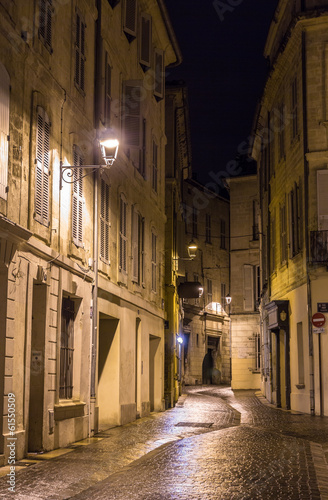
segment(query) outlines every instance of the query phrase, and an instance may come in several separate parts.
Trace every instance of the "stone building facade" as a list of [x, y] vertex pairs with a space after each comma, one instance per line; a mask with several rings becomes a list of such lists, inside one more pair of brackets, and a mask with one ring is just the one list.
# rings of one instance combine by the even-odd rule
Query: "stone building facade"
[[230, 293], [232, 300], [230, 306], [232, 350], [232, 374], [231, 385], [233, 389], [260, 389], [260, 318], [259, 314], [260, 288], [259, 224], [259, 211], [257, 181], [256, 175], [242, 175], [244, 176], [229, 178], [230, 206], [230, 279], [231, 286]]
[[[17, 438], [16, 459], [30, 451], [50, 450], [91, 435], [98, 430], [125, 423], [164, 407], [164, 311], [165, 135], [164, 68], [180, 62], [180, 53], [162, 0], [132, 2], [75, 0], [58, 2], [50, 0], [32, 2], [0, 0], [0, 274], [1, 278], [0, 391], [0, 464], [6, 460], [6, 441], [10, 432], [8, 425], [8, 397], [15, 400], [16, 417], [14, 433]], [[61, 179], [61, 166], [102, 165], [98, 141], [110, 130], [120, 141], [119, 155], [111, 169], [84, 170], [75, 168], [72, 178]]]
[[192, 240], [197, 246], [196, 258], [185, 261], [185, 282], [200, 282], [203, 294], [198, 298], [183, 299], [184, 316], [183, 323], [184, 349], [184, 381], [186, 385], [230, 383], [230, 322], [225, 302], [226, 295], [229, 291], [229, 202], [225, 199], [202, 185], [194, 179], [189, 179], [184, 182], [183, 189], [183, 203], [185, 214], [185, 222], [186, 232], [185, 241], [186, 247]]
[[259, 188], [261, 220], [260, 233], [261, 263], [261, 319], [262, 371], [261, 382], [262, 390], [268, 399], [279, 407], [289, 408], [313, 414], [328, 415], [327, 381], [328, 373], [324, 357], [327, 347], [326, 325], [321, 331], [312, 324], [312, 314], [322, 311], [326, 314], [325, 308], [328, 301], [327, 247], [327, 158], [327, 105], [328, 1], [300, 0], [292, 1], [280, 0], [268, 35], [264, 54], [270, 64], [270, 71], [257, 115], [253, 155], [258, 163]]

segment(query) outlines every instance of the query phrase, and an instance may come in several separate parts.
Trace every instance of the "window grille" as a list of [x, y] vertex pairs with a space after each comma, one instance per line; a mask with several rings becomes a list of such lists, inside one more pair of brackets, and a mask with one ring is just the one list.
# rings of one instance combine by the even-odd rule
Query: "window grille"
[[59, 397], [65, 399], [71, 399], [73, 394], [73, 365], [74, 343], [74, 302], [68, 298], [63, 298], [62, 303], [61, 333], [60, 356], [60, 378]]

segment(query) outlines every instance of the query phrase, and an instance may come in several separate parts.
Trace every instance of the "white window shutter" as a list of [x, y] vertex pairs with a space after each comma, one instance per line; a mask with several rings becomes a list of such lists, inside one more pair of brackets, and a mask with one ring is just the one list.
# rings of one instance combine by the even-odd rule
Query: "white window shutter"
[[317, 171], [317, 192], [318, 214], [318, 230], [328, 230], [328, 169], [322, 170]]
[[132, 280], [138, 282], [139, 282], [139, 215], [137, 211], [132, 207]]
[[127, 258], [126, 260], [127, 254], [127, 238], [126, 233], [127, 235], [126, 220], [126, 213], [127, 205], [124, 199], [121, 196], [120, 201], [120, 239], [119, 244], [120, 242], [119, 249], [119, 267], [120, 271], [127, 272]]
[[[76, 246], [81, 247], [83, 246], [83, 186], [82, 169], [74, 169], [73, 177], [74, 181], [73, 186], [72, 213], [72, 239]], [[83, 160], [81, 152], [76, 146], [74, 146], [73, 155], [74, 162], [74, 166], [79, 166], [83, 164]]]
[[143, 135], [143, 129], [141, 111], [142, 94], [140, 86], [134, 82], [125, 82], [124, 91], [124, 112], [123, 116], [124, 124], [124, 140], [127, 152], [127, 155], [131, 160], [135, 167], [139, 170], [141, 166], [142, 157]]
[[48, 226], [49, 224], [49, 186], [50, 140], [50, 124], [48, 116], [42, 107], [38, 107], [37, 114], [36, 152], [35, 195], [35, 219], [42, 224]]
[[0, 62], [0, 197], [6, 199], [7, 199], [8, 162], [8, 151], [9, 129], [9, 116], [10, 94], [10, 78], [4, 66]]
[[100, 219], [100, 258], [109, 264], [109, 230], [110, 226], [109, 221], [109, 185], [101, 178], [101, 196]]
[[254, 311], [254, 273], [253, 266], [251, 265], [246, 264], [245, 266], [244, 264], [244, 310], [247, 311]]

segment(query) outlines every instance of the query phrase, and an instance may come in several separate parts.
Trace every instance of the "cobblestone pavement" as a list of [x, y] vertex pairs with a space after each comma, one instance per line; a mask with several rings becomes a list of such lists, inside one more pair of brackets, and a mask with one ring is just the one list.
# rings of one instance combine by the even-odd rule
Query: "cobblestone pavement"
[[66, 499], [166, 499], [188, 500], [193, 499], [328, 499], [328, 470], [325, 455], [328, 450], [328, 418], [316, 417], [273, 409], [255, 396], [253, 391], [242, 391], [232, 392], [229, 387], [198, 386], [186, 388], [187, 394], [175, 408], [101, 433], [97, 442], [91, 444], [76, 446], [72, 451], [52, 460], [40, 461], [16, 471], [16, 493], [9, 493], [6, 476], [0, 479], [0, 498], [61, 500]]

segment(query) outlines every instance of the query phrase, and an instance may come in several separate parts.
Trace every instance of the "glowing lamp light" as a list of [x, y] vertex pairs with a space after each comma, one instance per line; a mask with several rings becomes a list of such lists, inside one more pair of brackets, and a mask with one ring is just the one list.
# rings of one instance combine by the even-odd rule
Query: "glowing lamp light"
[[120, 142], [116, 139], [112, 138], [108, 138], [100, 141], [101, 154], [106, 164], [106, 166], [110, 166], [113, 164], [116, 159], [118, 151], [119, 143]]
[[225, 298], [226, 302], [228, 305], [231, 304], [232, 299], [230, 295], [228, 294]]
[[183, 344], [183, 339], [180, 335], [178, 336], [177, 337], [177, 341], [179, 344]]
[[189, 243], [188, 248], [188, 254], [191, 259], [195, 258], [196, 256], [197, 251], [198, 247], [196, 243], [193, 240]]

